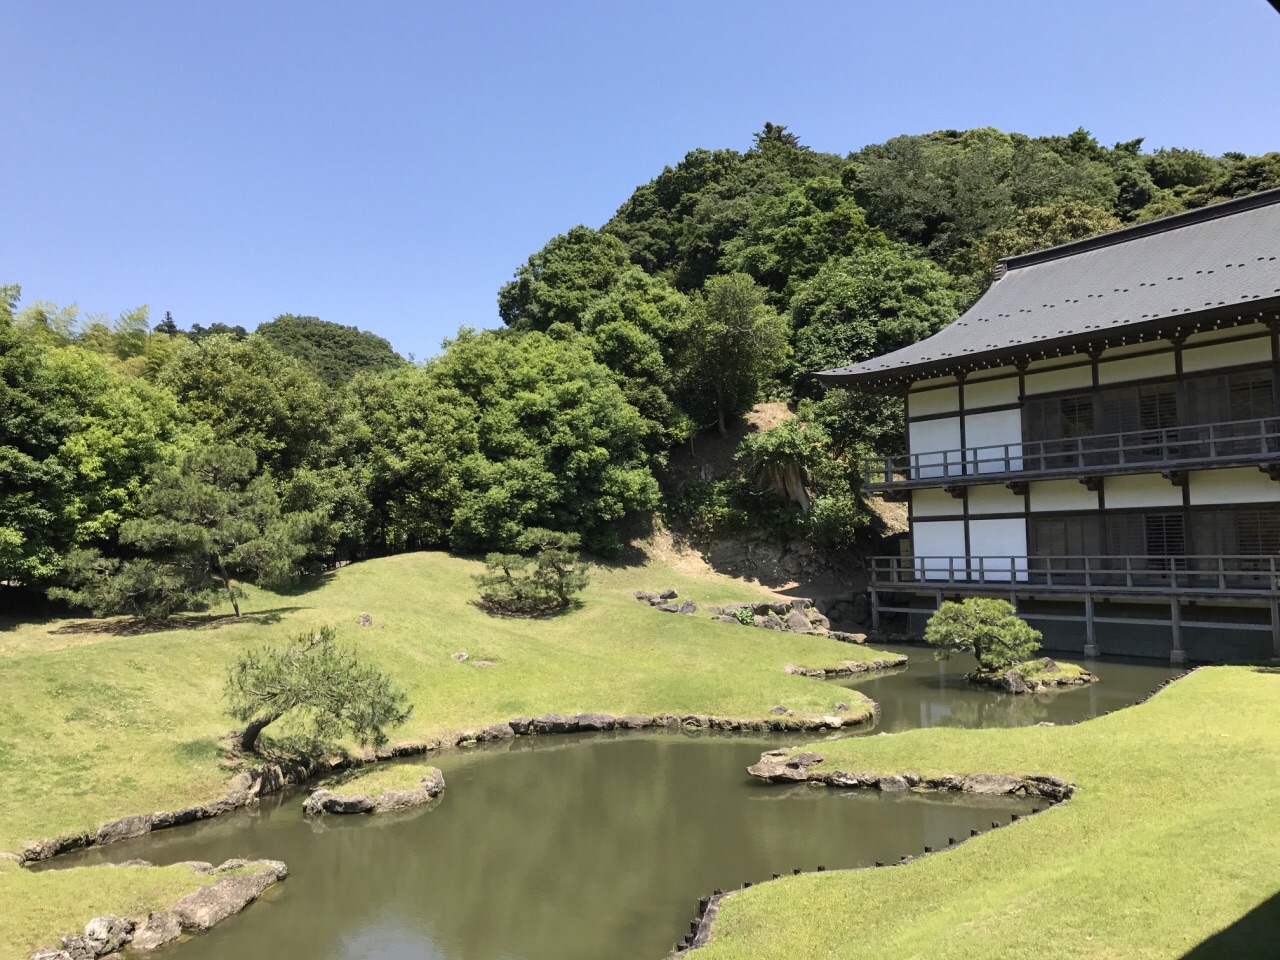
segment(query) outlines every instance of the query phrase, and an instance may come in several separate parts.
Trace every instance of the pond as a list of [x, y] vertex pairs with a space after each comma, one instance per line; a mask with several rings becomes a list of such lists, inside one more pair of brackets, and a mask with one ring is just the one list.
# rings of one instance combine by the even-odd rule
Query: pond
[[[891, 794], [758, 785], [744, 771], [764, 750], [798, 738], [644, 732], [535, 738], [444, 753], [429, 761], [444, 769], [449, 788], [435, 807], [396, 816], [303, 818], [300, 791], [265, 800], [255, 809], [57, 860], [51, 867], [141, 857], [160, 863], [263, 856], [286, 861], [292, 875], [241, 915], [206, 934], [161, 950], [178, 960], [264, 960], [294, 956], [386, 960], [599, 960], [659, 960], [687, 930], [699, 896], [800, 869], [839, 869], [892, 861], [1028, 811], [1028, 800], [945, 794]], [[1096, 689], [1070, 688], [1052, 697], [1015, 698], [963, 685], [964, 663], [935, 664], [927, 650], [902, 648], [912, 659], [911, 669], [853, 684], [884, 704], [877, 730], [900, 730], [922, 725], [1007, 726], [1081, 719], [1140, 698], [1173, 673], [1168, 668], [1099, 663], [1104, 680]]]

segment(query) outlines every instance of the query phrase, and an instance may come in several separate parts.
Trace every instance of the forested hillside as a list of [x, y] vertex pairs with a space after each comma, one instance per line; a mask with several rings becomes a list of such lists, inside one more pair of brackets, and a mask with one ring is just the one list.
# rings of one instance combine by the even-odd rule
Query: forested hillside
[[[595, 551], [618, 549], [620, 521], [658, 508], [701, 531], [788, 528], [833, 546], [846, 542], [862, 519], [851, 463], [861, 452], [895, 448], [901, 433], [901, 407], [893, 400], [820, 393], [809, 372], [893, 350], [940, 329], [982, 293], [999, 258], [1280, 185], [1280, 153], [1211, 157], [1189, 148], [1143, 152], [1141, 139], [1104, 148], [1083, 129], [1067, 136], [1034, 138], [987, 129], [898, 137], [842, 157], [808, 149], [786, 128], [767, 123], [747, 152], [698, 149], [636, 190], [599, 229], [576, 225], [532, 255], [497, 296], [502, 330], [458, 332], [431, 361], [409, 364], [374, 334], [287, 313], [250, 332], [235, 324], [181, 330], [170, 317], [152, 327], [145, 307], [109, 322], [38, 301], [22, 306], [18, 286], [0, 288], [0, 593], [46, 593], [101, 613], [164, 614], [247, 580], [274, 585], [331, 561], [426, 547], [479, 551], [508, 547], [532, 526], [578, 532]], [[721, 430], [760, 399], [794, 401], [799, 416], [743, 443], [741, 477], [661, 484], [667, 452], [706, 427]]]

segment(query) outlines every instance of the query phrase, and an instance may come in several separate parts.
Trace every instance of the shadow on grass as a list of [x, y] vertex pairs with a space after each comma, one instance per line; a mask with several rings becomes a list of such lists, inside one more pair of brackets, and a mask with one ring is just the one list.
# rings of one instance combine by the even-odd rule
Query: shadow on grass
[[300, 577], [292, 582], [272, 587], [271, 592], [279, 596], [292, 597], [301, 596], [321, 588], [331, 582], [336, 574], [336, 570], [327, 570], [322, 573]]
[[89, 634], [119, 636], [134, 636], [188, 629], [215, 629], [223, 626], [241, 624], [269, 625], [279, 622], [284, 614], [303, 609], [302, 607], [290, 606], [243, 614], [239, 618], [229, 614], [179, 614], [162, 621], [149, 621], [135, 618], [86, 620], [71, 622], [49, 632], [55, 635], [80, 635]]
[[564, 616], [580, 610], [584, 605], [582, 601], [576, 599], [572, 600], [567, 604], [556, 608], [526, 612], [520, 612], [503, 610], [481, 599], [469, 600], [470, 605], [483, 612], [488, 616], [500, 619], [519, 620], [549, 620]]
[[1183, 960], [1274, 960], [1280, 953], [1280, 893], [1277, 893], [1227, 927], [1202, 942], [1184, 955]]

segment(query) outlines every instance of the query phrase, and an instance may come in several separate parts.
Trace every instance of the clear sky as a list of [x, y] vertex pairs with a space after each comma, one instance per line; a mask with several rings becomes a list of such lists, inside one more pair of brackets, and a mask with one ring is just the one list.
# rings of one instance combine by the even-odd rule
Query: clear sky
[[111, 314], [146, 302], [157, 320], [169, 309], [181, 326], [219, 321], [251, 327], [287, 311], [375, 330], [402, 352], [429, 356], [459, 325], [496, 326], [496, 291], [528, 255], [574, 224], [601, 225], [636, 186], [698, 146], [746, 149], [765, 120], [785, 124], [809, 146], [842, 154], [901, 133], [990, 125], [1034, 135], [1088, 128], [1105, 143], [1145, 136], [1148, 144], [1261, 153], [1280, 148], [1280, 17], [1265, 0], [738, 0], [618, 2], [391, 2], [100, 0], [4, 0], [0, 5], [4, 55], [0, 99], [6, 143], [0, 159], [0, 282], [21, 282], [25, 301], [44, 299]]

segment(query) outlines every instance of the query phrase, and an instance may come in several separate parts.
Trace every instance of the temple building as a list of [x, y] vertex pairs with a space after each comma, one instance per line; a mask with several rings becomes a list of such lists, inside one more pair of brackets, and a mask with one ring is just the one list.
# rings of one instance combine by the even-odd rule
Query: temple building
[[898, 555], [873, 559], [869, 582], [875, 626], [885, 614], [906, 615], [914, 632], [942, 600], [977, 594], [1008, 598], [1045, 636], [1046, 646], [1063, 651], [1168, 657], [1175, 661], [1280, 658], [1280, 188], [1003, 261], [990, 288], [964, 315], [932, 337], [884, 356], [816, 374], [826, 386], [906, 397], [907, 453], [864, 463], [864, 492], [907, 503], [910, 533]]

